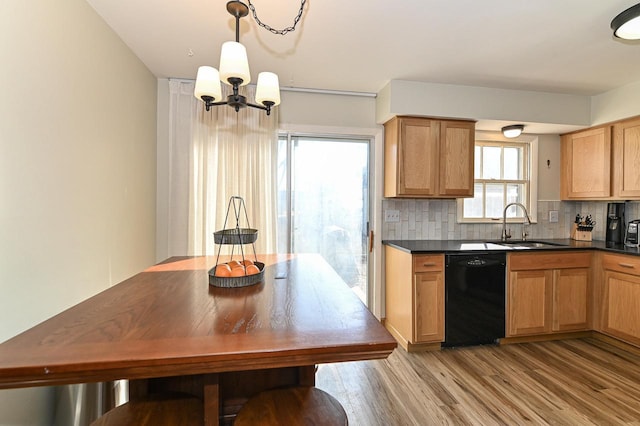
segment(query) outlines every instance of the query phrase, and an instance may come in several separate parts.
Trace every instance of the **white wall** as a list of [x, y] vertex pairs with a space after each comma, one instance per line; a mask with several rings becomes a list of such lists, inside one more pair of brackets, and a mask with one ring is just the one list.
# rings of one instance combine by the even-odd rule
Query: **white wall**
[[590, 122], [591, 99], [587, 96], [583, 96], [538, 92], [453, 85], [397, 80], [392, 80], [381, 91], [378, 98], [376, 113], [377, 122], [384, 123], [394, 115], [417, 115], [439, 117], [530, 123], [544, 123], [567, 126], [588, 126]]
[[640, 81], [592, 97], [592, 104], [591, 125], [597, 125], [639, 115], [640, 115], [640, 104], [638, 100], [640, 97]]
[[538, 181], [538, 200], [543, 201], [560, 201], [560, 135], [538, 135], [538, 171], [537, 175]]
[[[152, 264], [155, 246], [156, 79], [84, 0], [0, 1], [0, 78], [2, 100], [0, 104], [0, 313], [0, 342], [5, 340]], [[48, 388], [0, 391], [0, 425], [51, 424], [52, 391]]]

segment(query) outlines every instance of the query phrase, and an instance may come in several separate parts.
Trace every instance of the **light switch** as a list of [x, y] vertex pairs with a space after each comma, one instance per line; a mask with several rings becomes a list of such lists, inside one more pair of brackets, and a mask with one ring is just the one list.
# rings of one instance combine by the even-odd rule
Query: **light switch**
[[556, 210], [553, 210], [549, 211], [549, 222], [552, 223], [557, 223], [558, 221], [558, 211]]

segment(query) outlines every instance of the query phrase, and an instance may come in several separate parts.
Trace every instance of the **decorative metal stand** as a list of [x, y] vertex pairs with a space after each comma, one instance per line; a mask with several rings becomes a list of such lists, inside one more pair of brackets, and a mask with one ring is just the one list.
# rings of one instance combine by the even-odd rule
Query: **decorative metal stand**
[[[243, 287], [253, 285], [262, 281], [264, 274], [264, 263], [258, 262], [255, 247], [255, 242], [258, 236], [258, 230], [250, 227], [245, 204], [243, 198], [236, 196], [232, 196], [229, 201], [222, 230], [214, 232], [214, 243], [218, 245], [216, 260], [216, 266], [209, 271], [209, 284], [218, 287]], [[252, 246], [254, 259], [253, 264], [258, 268], [260, 272], [256, 274], [237, 277], [223, 277], [215, 276], [216, 267], [220, 266], [219, 262], [222, 245], [232, 245], [230, 260], [233, 259], [236, 246], [239, 246], [239, 252], [243, 262], [245, 259], [245, 254], [244, 245], [248, 244]], [[232, 208], [235, 221], [235, 228], [227, 228]], [[243, 212], [245, 227], [241, 227], [240, 220]]]

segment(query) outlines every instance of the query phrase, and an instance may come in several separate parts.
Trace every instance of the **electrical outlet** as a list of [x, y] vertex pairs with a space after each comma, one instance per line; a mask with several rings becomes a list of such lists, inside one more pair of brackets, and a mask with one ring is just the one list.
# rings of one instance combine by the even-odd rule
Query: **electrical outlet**
[[552, 223], [557, 223], [558, 221], [558, 211], [554, 210], [550, 210], [552, 211], [549, 211], [549, 222]]
[[384, 222], [398, 222], [400, 221], [399, 216], [399, 210], [385, 210], [384, 215]]

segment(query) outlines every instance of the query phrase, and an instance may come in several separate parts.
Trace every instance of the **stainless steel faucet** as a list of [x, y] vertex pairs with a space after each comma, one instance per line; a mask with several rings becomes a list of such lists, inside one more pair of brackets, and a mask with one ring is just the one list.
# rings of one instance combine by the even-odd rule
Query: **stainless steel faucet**
[[[527, 222], [531, 225], [531, 221], [526, 208], [523, 204], [516, 202], [511, 202], [513, 203], [508, 203], [505, 207], [503, 211], [503, 219], [502, 230], [501, 241], [507, 241], [512, 236], [507, 232], [506, 223], [506, 213], [509, 207], [514, 206], [518, 206], [522, 208], [524, 212]], [[523, 228], [522, 237], [523, 241], [526, 237], [526, 234], [524, 230], [524, 220], [523, 222]]]

